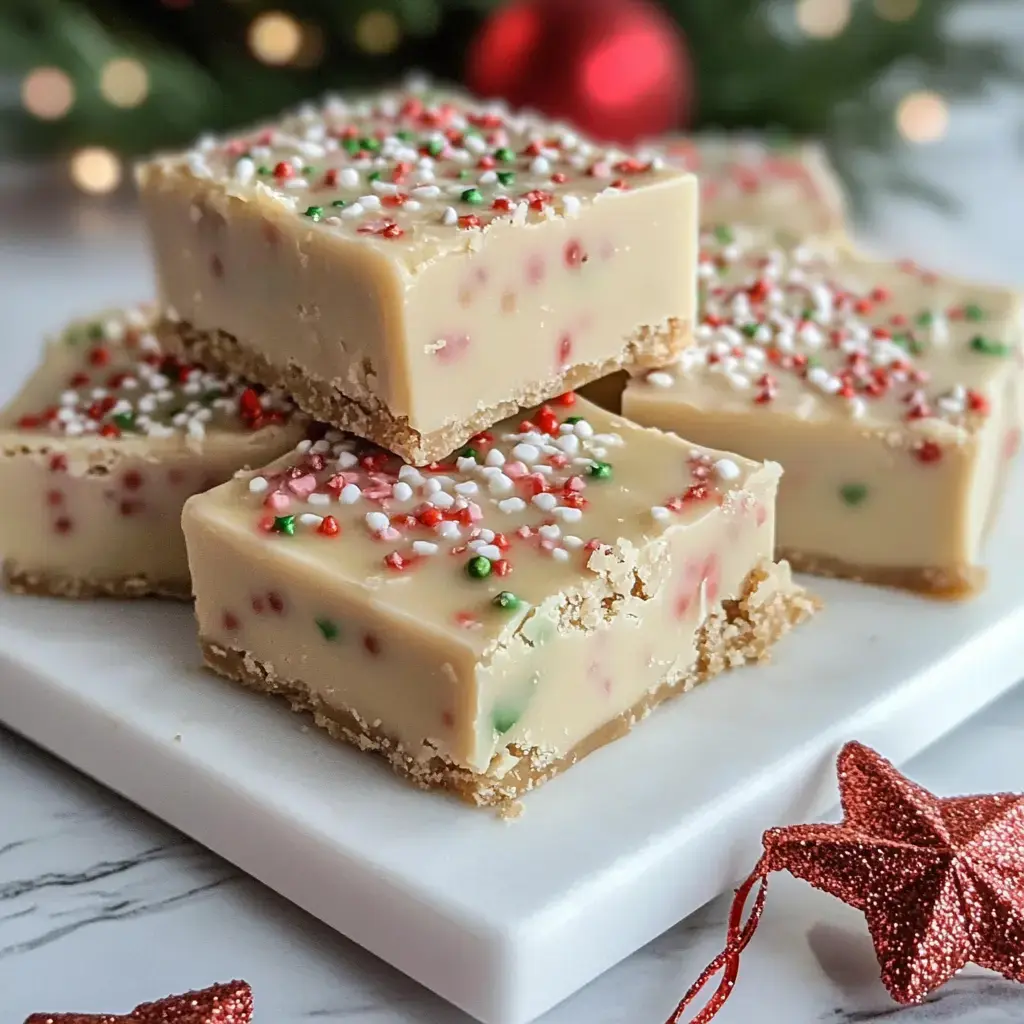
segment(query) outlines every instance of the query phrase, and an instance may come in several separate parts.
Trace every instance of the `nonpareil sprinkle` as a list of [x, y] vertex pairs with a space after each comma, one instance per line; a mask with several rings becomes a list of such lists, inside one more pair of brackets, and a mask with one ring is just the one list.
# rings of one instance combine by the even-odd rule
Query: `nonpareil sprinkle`
[[471, 557], [466, 563], [465, 570], [469, 578], [478, 579], [483, 579], [489, 577], [492, 571], [492, 565], [491, 560], [484, 556], [478, 556]]
[[496, 607], [506, 611], [514, 611], [518, 609], [521, 603], [520, 599], [516, 595], [509, 591], [502, 591], [492, 599], [492, 604]]

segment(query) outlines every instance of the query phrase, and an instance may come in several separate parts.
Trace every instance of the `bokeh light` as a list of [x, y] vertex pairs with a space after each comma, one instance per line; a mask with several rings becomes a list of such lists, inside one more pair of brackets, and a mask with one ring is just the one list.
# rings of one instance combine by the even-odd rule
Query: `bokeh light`
[[898, 22], [909, 20], [916, 14], [920, 5], [920, 0], [875, 0], [876, 13], [881, 17], [889, 21]]
[[123, 173], [122, 163], [118, 156], [106, 148], [98, 147], [86, 147], [73, 154], [70, 163], [70, 173], [73, 183], [84, 192], [96, 195], [107, 193], [116, 189], [121, 182]]
[[393, 52], [401, 42], [401, 27], [397, 19], [392, 13], [382, 10], [369, 10], [360, 17], [355, 26], [355, 39], [359, 48], [370, 54], [381, 55]]
[[53, 67], [40, 67], [31, 71], [22, 81], [21, 94], [23, 105], [31, 115], [44, 120], [57, 120], [66, 115], [74, 103], [75, 97], [75, 89], [70, 77], [61, 69]]
[[149, 91], [149, 76], [144, 64], [133, 58], [119, 58], [110, 61], [102, 68], [100, 79], [100, 90], [105, 99], [113, 105], [124, 108], [136, 107], [144, 101]]
[[301, 49], [303, 38], [301, 26], [295, 19], [285, 13], [272, 11], [261, 14], [251, 22], [248, 33], [248, 44], [255, 57], [262, 62], [271, 65], [285, 65], [293, 61]]
[[796, 9], [796, 18], [799, 28], [806, 34], [815, 38], [825, 39], [837, 37], [850, 21], [852, 4], [850, 0], [799, 0]]
[[904, 97], [898, 106], [896, 114], [897, 127], [901, 135], [909, 142], [921, 144], [936, 142], [944, 137], [947, 131], [949, 122], [949, 109], [945, 100], [936, 93], [928, 91], [919, 91], [910, 93]]

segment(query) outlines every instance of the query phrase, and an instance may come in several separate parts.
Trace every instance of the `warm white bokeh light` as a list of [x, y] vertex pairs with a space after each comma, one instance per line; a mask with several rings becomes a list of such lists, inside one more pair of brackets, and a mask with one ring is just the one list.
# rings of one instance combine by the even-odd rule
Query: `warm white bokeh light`
[[877, 14], [884, 19], [895, 22], [906, 21], [915, 15], [920, 5], [920, 0], [875, 0], [875, 6]]
[[134, 58], [119, 58], [110, 61], [103, 67], [100, 78], [100, 91], [107, 101], [118, 107], [129, 108], [137, 106], [144, 101], [149, 91], [149, 75], [143, 64]]
[[24, 107], [31, 115], [44, 120], [55, 120], [61, 118], [67, 114], [74, 102], [75, 94], [74, 86], [70, 78], [63, 70], [53, 67], [40, 67], [31, 71], [22, 81], [21, 96]]
[[255, 57], [264, 63], [272, 65], [284, 65], [293, 61], [299, 52], [302, 44], [302, 30], [298, 22], [289, 15], [279, 12], [267, 12], [254, 19], [249, 28], [248, 35], [249, 46]]
[[385, 54], [393, 52], [397, 47], [401, 38], [401, 28], [397, 19], [392, 13], [382, 10], [371, 10], [364, 13], [357, 22], [355, 30], [355, 40], [360, 49], [371, 54]]
[[102, 147], [86, 147], [72, 155], [70, 165], [70, 175], [75, 185], [84, 192], [98, 195], [110, 192], [117, 188], [122, 179], [123, 170], [121, 161], [116, 154]]
[[945, 100], [936, 93], [928, 91], [918, 91], [906, 95], [897, 107], [896, 120], [898, 131], [909, 142], [922, 144], [935, 142], [943, 138], [947, 132], [949, 121], [949, 109]]
[[797, 24], [804, 33], [815, 38], [827, 39], [837, 37], [849, 23], [852, 11], [851, 0], [798, 0], [796, 11]]

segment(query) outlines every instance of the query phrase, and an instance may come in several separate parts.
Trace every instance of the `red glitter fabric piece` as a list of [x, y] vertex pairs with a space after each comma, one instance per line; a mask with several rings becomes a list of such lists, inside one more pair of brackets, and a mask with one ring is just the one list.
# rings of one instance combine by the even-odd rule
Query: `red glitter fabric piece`
[[253, 1009], [252, 993], [249, 985], [241, 981], [234, 981], [205, 989], [139, 1005], [127, 1015], [80, 1014], [72, 1013], [56, 1014], [36, 1013], [27, 1018], [24, 1024], [251, 1024]]
[[[908, 779], [873, 750], [853, 741], [844, 747], [837, 762], [843, 819], [839, 824], [798, 825], [766, 831], [762, 860], [736, 893], [731, 913], [727, 946], [689, 990], [667, 1023], [676, 1024], [698, 993], [719, 971], [724, 976], [705, 1006], [692, 1018], [692, 1024], [707, 1024], [728, 998], [735, 981], [740, 954], [752, 937], [763, 907], [769, 873], [783, 869], [864, 912], [881, 969], [881, 980], [897, 1003], [916, 1003], [971, 962], [1011, 979], [1024, 982], [1024, 794], [1004, 794], [938, 798]], [[748, 920], [742, 923], [743, 909], [750, 892], [760, 882]]]

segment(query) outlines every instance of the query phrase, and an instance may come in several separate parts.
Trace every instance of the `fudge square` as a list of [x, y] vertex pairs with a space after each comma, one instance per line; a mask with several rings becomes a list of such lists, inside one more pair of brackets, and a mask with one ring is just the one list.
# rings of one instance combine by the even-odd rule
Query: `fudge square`
[[789, 230], [798, 236], [823, 235], [839, 238], [845, 235], [847, 214], [844, 189], [823, 148], [815, 143], [773, 144], [756, 137], [724, 135], [703, 135], [694, 137], [676, 136], [661, 141], [656, 152], [670, 163], [698, 175], [700, 186], [700, 217], [703, 224], [714, 226], [726, 223], [741, 223]]
[[721, 227], [702, 236], [702, 311], [697, 344], [672, 366], [630, 380], [623, 397], [622, 412], [639, 422], [670, 429], [705, 444], [733, 448], [752, 458], [777, 460], [785, 469], [778, 505], [778, 552], [799, 570], [897, 586], [938, 596], [963, 598], [985, 583], [978, 552], [995, 512], [1019, 434], [1015, 398], [1020, 376], [1015, 361], [1019, 300], [1009, 292], [965, 284], [904, 263], [885, 263], [822, 244], [780, 246], [770, 231]]
[[512, 413], [628, 364], [655, 365], [669, 360], [691, 337], [695, 307], [696, 179], [683, 171], [596, 146], [568, 128], [454, 94], [424, 95], [409, 89], [351, 102], [334, 99], [285, 117], [277, 124], [144, 163], [138, 175], [164, 299], [182, 322], [170, 332], [196, 359], [270, 386], [283, 386], [311, 415], [384, 446], [417, 465], [445, 456], [473, 434]]
[[190, 590], [186, 553], [180, 526], [181, 507], [188, 496], [225, 481], [244, 466], [261, 464], [293, 448], [308, 427], [288, 400], [248, 388], [235, 378], [218, 376], [163, 354], [151, 330], [154, 311], [140, 305], [75, 322], [47, 344], [41, 364], [10, 404], [0, 412], [0, 547], [6, 587], [13, 592], [75, 597], [160, 595], [188, 598]]
[[186, 503], [183, 515], [204, 659], [216, 672], [262, 691], [284, 695], [334, 736], [384, 756], [396, 770], [424, 788], [445, 788], [476, 804], [501, 806], [625, 732], [660, 702], [733, 665], [764, 658], [773, 641], [812, 610], [815, 602], [792, 583], [787, 566], [772, 564], [774, 502], [780, 469], [704, 449], [628, 422], [571, 395], [482, 432], [449, 461], [420, 470], [365, 442], [333, 431], [258, 472], [249, 473]]

